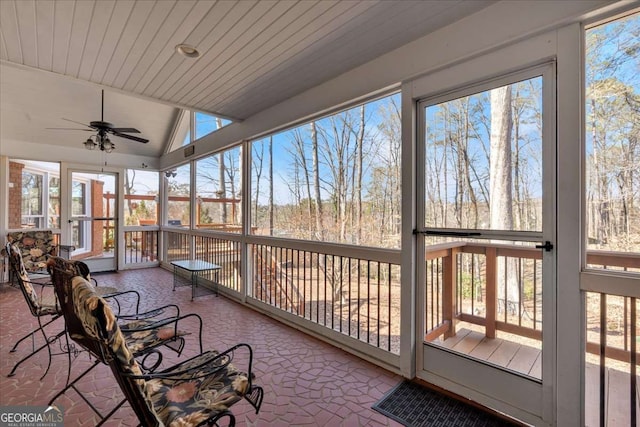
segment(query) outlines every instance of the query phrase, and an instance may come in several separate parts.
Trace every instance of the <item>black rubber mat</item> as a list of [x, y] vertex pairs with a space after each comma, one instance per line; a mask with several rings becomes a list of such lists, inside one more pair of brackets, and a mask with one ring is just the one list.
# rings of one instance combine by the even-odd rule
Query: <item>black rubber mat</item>
[[466, 403], [415, 383], [408, 381], [403, 381], [391, 390], [379, 401], [373, 405], [373, 409], [406, 426], [415, 427], [468, 427], [513, 426], [514, 424]]

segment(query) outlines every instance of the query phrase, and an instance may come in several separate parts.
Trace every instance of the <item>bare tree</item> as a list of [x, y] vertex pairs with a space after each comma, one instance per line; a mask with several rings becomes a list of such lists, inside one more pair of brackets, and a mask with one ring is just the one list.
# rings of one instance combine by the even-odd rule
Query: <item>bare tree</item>
[[[512, 175], [512, 149], [511, 145], [512, 131], [512, 90], [510, 85], [491, 90], [490, 94], [491, 102], [490, 171], [490, 228], [497, 230], [512, 230], [513, 224]], [[498, 274], [498, 299], [503, 302], [505, 309], [512, 311], [516, 310], [511, 304], [520, 304], [520, 298], [514, 265], [507, 265], [507, 277]], [[498, 271], [504, 271], [504, 258], [498, 258]]]
[[362, 239], [362, 191], [363, 169], [363, 150], [365, 130], [365, 108], [364, 104], [360, 106], [360, 124], [356, 142], [356, 155], [354, 169], [355, 182], [354, 191], [356, 199], [355, 203], [356, 227], [356, 242], [354, 243], [360, 244]]
[[[124, 174], [125, 182], [124, 188], [125, 192], [125, 195], [129, 195], [133, 194], [134, 184], [135, 179], [136, 175], [136, 171], [131, 168], [128, 172]], [[131, 199], [127, 197], [126, 201], [126, 205], [128, 210], [129, 216], [133, 216], [133, 209]], [[129, 175], [129, 171], [130, 171], [132, 175], [130, 179]]]
[[255, 222], [257, 223], [259, 212], [260, 188], [261, 179], [263, 171], [264, 153], [264, 143], [258, 143], [252, 145], [252, 169], [255, 174], [254, 192], [253, 209], [253, 217], [255, 218]]
[[273, 170], [273, 136], [269, 136], [269, 199], [268, 203], [269, 219], [269, 235], [273, 235], [274, 227], [274, 193]]
[[310, 133], [312, 145], [312, 161], [313, 173], [314, 189], [315, 211], [315, 228], [316, 238], [323, 242], [325, 235], [323, 224], [323, 209], [321, 197], [319, 164], [318, 153], [318, 137], [315, 123], [313, 120], [310, 124]]
[[312, 210], [311, 187], [311, 179], [310, 174], [311, 172], [307, 164], [307, 159], [305, 138], [299, 127], [292, 132], [293, 153], [292, 154], [296, 167], [302, 172], [304, 183], [306, 190], [307, 211], [308, 221], [305, 222], [310, 235], [312, 224], [311, 219], [313, 216]]

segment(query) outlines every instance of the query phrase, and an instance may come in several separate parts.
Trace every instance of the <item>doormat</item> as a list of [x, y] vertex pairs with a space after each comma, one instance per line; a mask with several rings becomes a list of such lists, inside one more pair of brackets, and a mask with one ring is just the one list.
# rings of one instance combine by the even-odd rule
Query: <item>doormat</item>
[[478, 427], [511, 426], [516, 425], [476, 407], [410, 381], [403, 381], [387, 393], [383, 398], [373, 405], [373, 409], [394, 420], [406, 426], [413, 427]]

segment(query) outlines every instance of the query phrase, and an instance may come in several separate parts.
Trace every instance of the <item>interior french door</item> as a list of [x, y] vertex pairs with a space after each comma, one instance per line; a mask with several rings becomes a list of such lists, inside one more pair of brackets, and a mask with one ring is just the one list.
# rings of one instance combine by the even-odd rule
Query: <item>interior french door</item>
[[551, 393], [544, 394], [545, 385], [553, 383], [555, 351], [554, 303], [555, 285], [555, 114], [554, 63], [549, 63], [424, 98], [417, 103], [417, 258], [417, 278], [422, 346], [418, 350], [418, 374], [426, 380], [530, 422], [548, 418]]
[[87, 264], [92, 272], [117, 270], [117, 230], [117, 186], [118, 178], [116, 173], [70, 170], [68, 183], [69, 205], [69, 218], [68, 223], [71, 245], [75, 248], [71, 253], [71, 259], [81, 260]]

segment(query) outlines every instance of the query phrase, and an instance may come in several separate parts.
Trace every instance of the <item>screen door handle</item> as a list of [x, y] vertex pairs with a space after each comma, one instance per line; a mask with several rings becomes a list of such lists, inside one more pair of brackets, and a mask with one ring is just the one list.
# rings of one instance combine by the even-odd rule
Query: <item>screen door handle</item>
[[542, 249], [543, 249], [547, 252], [550, 252], [553, 248], [554, 247], [552, 243], [549, 241], [545, 241], [544, 244], [540, 245], [536, 245], [535, 248]]

